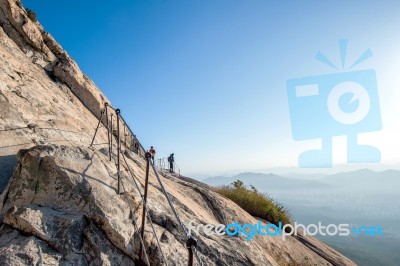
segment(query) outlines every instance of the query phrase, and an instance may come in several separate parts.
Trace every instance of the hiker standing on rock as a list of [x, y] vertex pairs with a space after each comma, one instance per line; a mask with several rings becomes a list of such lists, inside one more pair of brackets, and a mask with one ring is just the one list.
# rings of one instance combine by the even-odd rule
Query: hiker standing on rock
[[174, 172], [173, 168], [174, 158], [174, 153], [173, 153], [168, 157], [168, 161], [170, 165], [170, 170], [169, 168], [170, 173], [173, 173]]
[[153, 164], [154, 164], [154, 157], [156, 153], [155, 149], [154, 149], [152, 145], [149, 151], [149, 153], [150, 153]]

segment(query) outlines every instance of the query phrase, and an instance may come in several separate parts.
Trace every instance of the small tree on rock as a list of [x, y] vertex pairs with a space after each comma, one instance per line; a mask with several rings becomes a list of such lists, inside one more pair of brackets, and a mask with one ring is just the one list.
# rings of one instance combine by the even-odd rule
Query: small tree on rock
[[239, 189], [237, 188], [244, 188], [244, 184], [241, 180], [237, 180], [233, 182], [232, 184], [235, 188]]
[[34, 22], [37, 22], [37, 17], [35, 12], [30, 9], [27, 8], [26, 11], [29, 19]]

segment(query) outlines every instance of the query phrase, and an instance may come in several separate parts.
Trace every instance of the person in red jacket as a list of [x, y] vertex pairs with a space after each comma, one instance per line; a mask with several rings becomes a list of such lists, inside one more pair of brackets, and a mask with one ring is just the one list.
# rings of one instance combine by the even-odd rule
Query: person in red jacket
[[150, 153], [153, 164], [154, 164], [154, 157], [156, 153], [155, 149], [154, 149], [152, 145], [149, 151], [149, 153]]

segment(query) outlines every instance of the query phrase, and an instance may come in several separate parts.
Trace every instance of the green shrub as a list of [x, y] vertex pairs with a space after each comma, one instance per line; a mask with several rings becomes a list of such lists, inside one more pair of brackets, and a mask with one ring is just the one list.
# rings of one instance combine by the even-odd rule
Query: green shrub
[[27, 8], [26, 11], [28, 16], [31, 21], [36, 22], [37, 22], [37, 17], [35, 12], [30, 9]]
[[226, 197], [231, 200], [237, 204], [246, 211], [253, 216], [261, 218], [266, 220], [276, 225], [281, 221], [283, 225], [291, 223], [291, 219], [290, 215], [288, 211], [285, 207], [278, 203], [266, 194], [258, 191], [253, 186], [249, 189], [244, 186], [243, 181], [238, 180], [233, 182], [231, 186], [223, 186], [216, 188], [216, 192]]

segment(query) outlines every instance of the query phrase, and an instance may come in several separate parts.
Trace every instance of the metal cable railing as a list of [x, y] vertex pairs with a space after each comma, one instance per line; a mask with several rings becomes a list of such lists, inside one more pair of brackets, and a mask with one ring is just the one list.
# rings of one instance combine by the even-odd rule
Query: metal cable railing
[[[144, 201], [144, 197], [135, 178], [135, 175], [129, 165], [124, 154], [122, 152], [121, 154], [123, 159], [125, 163], [125, 167], [129, 172], [133, 182], [142, 200], [143, 203]], [[148, 220], [152, 229], [153, 234], [155, 237], [156, 241], [164, 262], [164, 264], [168, 266], [165, 256], [161, 248], [160, 242], [156, 236], [157, 236], [151, 217], [149, 212], [148, 211], [147, 206], [145, 209]], [[134, 209], [131, 203], [128, 198], [127, 196], [126, 198], [128, 203], [130, 207], [130, 215], [132, 218], [133, 224], [135, 228], [135, 232], [137, 233], [139, 231], [133, 210]], [[140, 231], [139, 236], [139, 238], [141, 243], [141, 247], [144, 246], [144, 238]], [[148, 256], [146, 252], [144, 252], [146, 260], [149, 266], [150, 264], [151, 266]], [[114, 158], [114, 162], [115, 160], [114, 155], [115, 154], [111, 153], [109, 158]], [[121, 182], [123, 190], [126, 192], [125, 185], [124, 187], [123, 182]], [[142, 250], [138, 253], [142, 254]], [[127, 194], [122, 194], [125, 195]]]
[[[109, 158], [110, 162], [114, 156], [112, 149], [113, 129], [112, 124], [112, 113], [111, 116], [111, 123], [109, 123], [108, 118], [108, 106], [106, 103], [104, 108], [101, 112], [100, 118], [96, 128], [94, 136], [90, 145], [90, 148], [93, 144], [104, 115], [106, 113], [106, 125], [108, 141]], [[128, 203], [130, 207], [130, 212], [133, 224], [135, 229], [135, 233], [139, 233], [140, 245], [139, 260], [141, 260], [142, 248], [144, 245], [144, 237], [142, 231], [144, 231], [143, 224], [140, 232], [134, 215], [132, 205], [128, 199]], [[121, 187], [120, 164], [120, 148], [121, 142], [120, 144], [119, 129], [119, 120], [117, 123], [118, 128], [117, 131], [118, 138], [117, 136], [117, 164], [116, 162], [117, 167], [118, 183], [118, 189], [117, 193], [120, 194]], [[151, 266], [147, 253], [144, 249], [145, 258], [148, 266]], [[117, 116], [118, 119], [119, 110], [116, 110]], [[137, 186], [139, 193], [141, 194], [139, 187]], [[159, 247], [160, 251], [162, 252], [160, 245]], [[111, 128], [112, 131], [110, 131], [110, 124]], [[156, 236], [155, 234], [155, 238], [157, 238]]]
[[[161, 246], [158, 239], [156, 235], [156, 233], [151, 217], [149, 212], [148, 211], [147, 207], [146, 206], [145, 211], [147, 216], [154, 235], [158, 246], [162, 255], [165, 265], [167, 265], [167, 262], [164, 254], [161, 248]], [[133, 172], [130, 168], [129, 165], [126, 160], [126, 158], [123, 153], [122, 156], [126, 165], [127, 168], [131, 175], [133, 182], [135, 185], [139, 193], [142, 200], [143, 203], [144, 201], [144, 197], [140, 190], [138, 185], [134, 177], [135, 176]], [[133, 217], [133, 212], [132, 215]]]
[[[167, 158], [160, 158], [156, 160], [155, 161], [155, 166], [160, 169], [160, 170], [165, 171], [171, 170], [170, 163]], [[179, 178], [180, 176], [180, 169], [176, 163], [177, 162], [173, 161], [173, 165], [172, 169], [174, 173], [178, 174]]]
[[[179, 226], [181, 230], [187, 238], [185, 245], [189, 252], [188, 265], [193, 265], [193, 255], [200, 266], [207, 265], [202, 260], [196, 248], [197, 244], [197, 240], [190, 235], [187, 229], [181, 220], [176, 209], [175, 208], [153, 163], [150, 159], [150, 154], [145, 149], [133, 133], [129, 126], [121, 115], [119, 109], [116, 109], [106, 103], [105, 104], [104, 108], [101, 112], [98, 124], [90, 146], [92, 146], [101, 123], [105, 124], [108, 135], [108, 146], [110, 161], [113, 154], [112, 150], [113, 146], [112, 141], [115, 136], [117, 140], [117, 167], [118, 185], [117, 190], [118, 194], [121, 194], [121, 188], [120, 159], [121, 155], [128, 169], [136, 187], [138, 190], [143, 203], [142, 222], [141, 233], [140, 235], [141, 243], [139, 255], [139, 259], [141, 259], [143, 249], [146, 256], [147, 256], [144, 245], [144, 231], [146, 216], [148, 217], [154, 236], [157, 240], [157, 244], [164, 260], [164, 263], [167, 264], [166, 260], [157, 237], [147, 206], [147, 198], [149, 175], [150, 166], [160, 186], [162, 192], [167, 200], [169, 206], [178, 222]], [[125, 147], [127, 145], [127, 137], [126, 130], [130, 134], [131, 142], [134, 148], [134, 152], [146, 159], [146, 177], [145, 181], [144, 194], [142, 194], [136, 181], [133, 172], [130, 168], [123, 153], [121, 153], [121, 145], [120, 122], [122, 123], [124, 130]], [[114, 133], [112, 113], [110, 113], [111, 121], [109, 121], [109, 108], [114, 111], [116, 115], [116, 136]], [[104, 123], [103, 119], [104, 114], [106, 118]], [[128, 149], [131, 150], [132, 146]], [[134, 220], [134, 225], [136, 224]]]
[[[162, 190], [167, 200], [169, 205], [173, 212], [183, 232], [184, 232], [188, 239], [186, 243], [186, 247], [188, 248], [190, 255], [194, 250], [194, 253], [199, 264], [200, 265], [205, 265], [202, 261], [196, 249], [197, 244], [197, 240], [194, 239], [188, 232], [188, 231], [181, 220], [167, 193], [159, 175], [158, 174], [155, 168], [154, 164], [151, 163], [151, 166], [156, 176]], [[189, 265], [191, 265], [190, 262]]]

